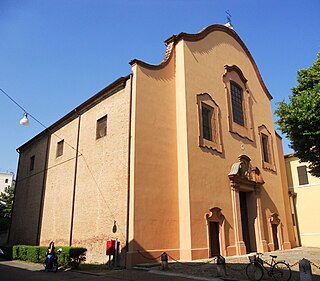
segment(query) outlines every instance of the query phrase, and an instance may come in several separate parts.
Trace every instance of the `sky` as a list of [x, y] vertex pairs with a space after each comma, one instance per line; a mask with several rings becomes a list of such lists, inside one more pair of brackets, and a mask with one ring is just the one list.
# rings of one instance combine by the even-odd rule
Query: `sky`
[[[320, 0], [270, 0], [266, 1], [256, 0], [116, 0], [0, 0], [0, 87], [28, 112], [46, 126], [49, 126], [118, 78], [131, 73], [130, 61], [136, 58], [152, 64], [159, 64], [165, 55], [164, 41], [172, 35], [182, 32], [196, 33], [208, 25], [226, 23], [226, 15], [225, 11], [229, 11], [234, 29], [248, 48], [254, 59], [265, 83], [273, 98], [271, 105], [274, 112], [277, 101], [288, 100], [292, 87], [296, 86], [297, 70], [312, 66], [320, 49], [320, 12]], [[42, 131], [43, 127], [31, 119], [28, 127], [18, 125], [24, 112], [0, 91], [0, 171], [11, 171], [16, 173], [18, 160], [17, 148]], [[288, 145], [289, 141], [283, 136], [284, 153], [292, 152]]]

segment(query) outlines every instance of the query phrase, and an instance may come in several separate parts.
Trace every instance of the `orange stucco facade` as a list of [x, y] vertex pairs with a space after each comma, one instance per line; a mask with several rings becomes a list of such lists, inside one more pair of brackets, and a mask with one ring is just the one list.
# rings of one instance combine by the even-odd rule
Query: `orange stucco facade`
[[[288, 249], [295, 246], [285, 175], [281, 141], [275, 132], [270, 102], [271, 96], [265, 86], [255, 63], [247, 48], [234, 31], [222, 25], [212, 25], [195, 34], [181, 33], [166, 40], [167, 50], [164, 60], [158, 65], [150, 65], [138, 60], [131, 61], [132, 74], [121, 81], [122, 87], [115, 83], [78, 108], [77, 112], [51, 126], [53, 133], [39, 135], [20, 148], [20, 160], [17, 184], [17, 191], [10, 237], [12, 243], [28, 242], [44, 244], [53, 239], [62, 244], [80, 245], [88, 248], [89, 260], [102, 261], [106, 259], [103, 248], [106, 239], [113, 238], [120, 240], [123, 254], [127, 266], [150, 261], [145, 258], [158, 257], [164, 250], [174, 259], [187, 260], [211, 257], [216, 254], [227, 255], [237, 255], [255, 251], [269, 251], [277, 249]], [[41, 159], [43, 163], [38, 173], [40, 179], [35, 187], [34, 194], [41, 190], [41, 199], [37, 198], [37, 209], [27, 211], [38, 215], [36, 237], [24, 242], [19, 219], [22, 213], [19, 195], [26, 191], [19, 173], [27, 173], [29, 156], [36, 154], [36, 147], [49, 138], [49, 147]], [[103, 115], [108, 115], [107, 136], [95, 140], [96, 121]], [[233, 84], [241, 91], [241, 102], [242, 122], [235, 122]], [[58, 160], [55, 154], [57, 136], [71, 144], [73, 148], [65, 146], [67, 152]], [[205, 131], [205, 109], [210, 111], [209, 138]], [[64, 209], [53, 216], [57, 207]]]

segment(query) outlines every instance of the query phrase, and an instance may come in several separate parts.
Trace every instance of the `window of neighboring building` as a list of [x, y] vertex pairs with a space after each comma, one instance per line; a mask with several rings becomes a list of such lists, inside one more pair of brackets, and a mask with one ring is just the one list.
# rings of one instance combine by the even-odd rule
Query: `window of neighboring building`
[[227, 102], [228, 118], [228, 126], [229, 132], [234, 133], [243, 138], [245, 138], [251, 141], [254, 141], [254, 134], [252, 116], [252, 108], [251, 97], [250, 92], [248, 88], [248, 81], [244, 76], [240, 68], [235, 65], [230, 66], [225, 64], [225, 72], [223, 75], [223, 81], [224, 83]]
[[35, 160], [35, 156], [34, 155], [30, 157], [30, 171], [34, 170]]
[[105, 115], [105, 116], [97, 120], [96, 133], [96, 139], [102, 138], [103, 137], [107, 135], [107, 115]]
[[7, 179], [5, 179], [5, 183], [8, 183], [10, 181]]
[[269, 163], [269, 144], [268, 137], [267, 135], [262, 133], [261, 135], [262, 143], [263, 159], [263, 161]]
[[307, 167], [304, 165], [305, 166], [301, 166], [297, 167], [298, 177], [299, 181], [299, 185], [302, 185], [309, 184], [307, 171]]
[[231, 97], [232, 101], [232, 105], [233, 121], [238, 124], [242, 126], [244, 126], [244, 121], [243, 108], [242, 103], [243, 105], [243, 92], [241, 87], [232, 82], [231, 84], [230, 82]]
[[209, 94], [205, 93], [197, 95], [198, 110], [199, 122], [199, 146], [204, 147], [215, 150], [221, 153], [222, 151], [222, 144], [220, 134], [220, 120], [219, 122], [220, 111], [218, 106]]
[[275, 161], [274, 160], [273, 145], [273, 141], [272, 136], [270, 132], [265, 125], [262, 125], [258, 127], [258, 128], [260, 139], [261, 153], [262, 163], [262, 167], [269, 170], [274, 171], [276, 171]]
[[57, 143], [56, 157], [62, 156], [63, 154], [64, 144], [64, 140], [62, 140]]

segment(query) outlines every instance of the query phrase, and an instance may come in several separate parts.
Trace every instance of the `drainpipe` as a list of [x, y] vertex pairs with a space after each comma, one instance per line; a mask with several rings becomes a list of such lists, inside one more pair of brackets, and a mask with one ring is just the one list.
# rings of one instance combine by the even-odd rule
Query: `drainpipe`
[[[128, 252], [129, 248], [129, 240], [128, 242], [129, 236], [129, 220], [130, 200], [130, 171], [131, 151], [131, 143], [132, 123], [132, 87], [133, 81], [132, 83], [133, 78], [133, 74], [130, 74], [130, 96], [129, 107], [130, 105], [129, 112], [129, 127], [128, 146], [128, 175], [127, 194], [127, 219], [126, 238], [126, 252]], [[126, 257], [125, 259], [125, 268], [126, 266]]]
[[75, 113], [78, 114], [78, 127], [77, 134], [76, 153], [75, 163], [74, 178], [73, 193], [72, 202], [71, 215], [70, 232], [69, 245], [71, 248], [72, 244], [73, 229], [74, 217], [75, 201], [75, 197], [77, 180], [77, 176], [78, 160], [79, 145], [80, 133], [81, 115], [80, 116], [76, 110], [75, 109]]
[[40, 245], [40, 240], [42, 224], [43, 210], [44, 204], [44, 200], [46, 185], [47, 174], [48, 166], [48, 162], [50, 143], [50, 138], [51, 136], [49, 130], [48, 132], [47, 143], [46, 150], [46, 154], [44, 166], [43, 178], [41, 194], [40, 201], [39, 214], [38, 221], [38, 225], [36, 245]]

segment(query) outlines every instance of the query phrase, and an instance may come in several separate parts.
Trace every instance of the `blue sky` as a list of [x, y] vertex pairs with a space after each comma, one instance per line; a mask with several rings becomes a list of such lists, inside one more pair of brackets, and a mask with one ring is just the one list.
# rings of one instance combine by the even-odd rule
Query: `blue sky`
[[[276, 102], [287, 99], [296, 83], [297, 70], [311, 66], [320, 50], [320, 12], [320, 0], [289, 1], [270, 0], [266, 1], [250, 0], [233, 0], [227, 1], [205, 0], [130, 0], [7, 0], [0, 0], [0, 87], [4, 90], [29, 112], [48, 127], [53, 123], [116, 79], [131, 72], [129, 61], [135, 58], [157, 65], [163, 58], [165, 51], [164, 39], [181, 32], [194, 33], [211, 24], [226, 22], [226, 10], [230, 11], [235, 30], [244, 42], [254, 58], [265, 83], [273, 97], [272, 106], [274, 111]], [[30, 126], [24, 128], [18, 124], [24, 113], [5, 96], [0, 92], [0, 119], [1, 123], [0, 144], [0, 171], [16, 171], [18, 158], [17, 148], [42, 130], [41, 126], [32, 120]], [[289, 153], [288, 141], [284, 139], [283, 143], [285, 153]]]

